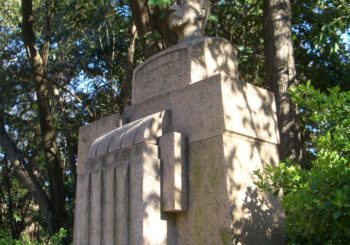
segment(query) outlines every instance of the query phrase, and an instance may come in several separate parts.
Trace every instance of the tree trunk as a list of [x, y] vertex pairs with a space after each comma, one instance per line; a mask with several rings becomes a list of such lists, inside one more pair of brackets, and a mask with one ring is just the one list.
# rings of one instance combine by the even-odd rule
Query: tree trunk
[[46, 24], [44, 32], [45, 41], [40, 55], [35, 44], [35, 37], [33, 29], [33, 19], [34, 21], [32, 0], [22, 0], [22, 15], [23, 19], [22, 28], [23, 39], [36, 85], [37, 104], [41, 131], [42, 145], [47, 167], [50, 196], [50, 207], [53, 215], [50, 230], [51, 232], [55, 232], [65, 224], [65, 214], [64, 216], [65, 199], [63, 179], [63, 171], [60, 165], [59, 154], [53, 122], [52, 111], [50, 103], [50, 85], [46, 77], [46, 65], [49, 49], [52, 15], [49, 9], [49, 5], [46, 6]]
[[49, 200], [47, 196], [41, 187], [39, 183], [34, 175], [28, 167], [21, 152], [15, 145], [12, 141], [10, 137], [7, 133], [5, 128], [5, 124], [3, 119], [0, 114], [0, 146], [6, 154], [7, 158], [11, 163], [16, 173], [20, 180], [39, 206], [40, 211], [45, 218], [48, 225], [51, 225], [52, 221], [51, 222], [52, 213], [51, 213]]
[[133, 24], [130, 30], [130, 38], [126, 63], [125, 69], [126, 71], [124, 80], [121, 87], [121, 105], [120, 112], [121, 114], [130, 101], [132, 82], [134, 64], [135, 42], [137, 37], [137, 32], [135, 24]]
[[71, 187], [75, 192], [76, 186], [76, 181], [77, 177], [76, 168], [76, 163], [77, 155], [76, 157], [77, 147], [77, 140], [75, 140], [72, 134], [71, 127], [69, 120], [69, 118], [66, 111], [65, 103], [64, 99], [57, 98], [62, 101], [60, 101], [61, 107], [61, 119], [62, 123], [61, 125], [65, 140], [66, 144], [65, 149], [66, 149], [65, 154], [67, 157], [69, 169], [73, 178], [73, 186]]
[[269, 89], [274, 92], [276, 100], [278, 119], [278, 125], [280, 133], [280, 159], [284, 161], [287, 157], [300, 163], [302, 157], [301, 148], [300, 132], [298, 123], [297, 108], [292, 102], [287, 89], [292, 85], [296, 84], [296, 75], [294, 61], [293, 48], [291, 34], [291, 9], [289, 0], [264, 0], [264, 26], [265, 32], [264, 36], [265, 48], [265, 76], [266, 83]]
[[12, 185], [10, 179], [10, 171], [8, 165], [8, 161], [5, 156], [3, 167], [4, 167], [4, 181], [6, 193], [8, 203], [8, 218], [7, 218], [10, 223], [10, 227], [11, 233], [12, 238], [18, 239], [20, 234], [19, 233], [16, 226], [16, 221], [14, 217], [14, 211], [13, 209], [14, 207], [12, 195]]

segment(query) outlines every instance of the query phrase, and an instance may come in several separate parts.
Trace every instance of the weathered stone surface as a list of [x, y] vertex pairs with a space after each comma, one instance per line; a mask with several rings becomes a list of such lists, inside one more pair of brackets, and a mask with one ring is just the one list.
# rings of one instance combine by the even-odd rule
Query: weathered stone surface
[[179, 48], [176, 50], [167, 50], [153, 56], [144, 62], [141, 66], [137, 67], [134, 71], [132, 99], [133, 103], [138, 103], [151, 97], [158, 94], [167, 92], [184, 85], [188, 84], [190, 81], [190, 73], [189, 66], [190, 68], [189, 49], [185, 47]]
[[273, 94], [267, 91], [227, 76], [216, 75], [197, 83], [149, 99], [139, 104], [134, 104], [126, 110], [124, 117], [131, 121], [160, 110], [170, 110], [172, 117], [172, 132], [177, 131], [187, 136], [190, 146], [189, 155], [189, 205], [186, 213], [176, 213], [176, 234], [177, 244], [230, 244], [234, 241], [244, 244], [254, 244], [254, 238], [258, 237], [262, 244], [284, 244], [282, 217], [281, 211], [277, 200], [270, 196], [258, 193], [253, 183], [253, 171], [265, 165], [278, 162], [278, 156], [277, 147], [279, 142], [275, 104]]
[[88, 154], [89, 158], [100, 156], [109, 152], [126, 148], [146, 141], [150, 143], [157, 144], [157, 138], [166, 132], [171, 129], [170, 118], [170, 111], [161, 111], [137, 120], [122, 126], [107, 133], [99, 137], [92, 143]]
[[275, 144], [279, 144], [279, 138], [275, 102], [273, 93], [269, 92], [266, 90], [242, 81], [233, 81], [228, 77], [222, 77], [223, 80], [221, 84], [221, 95], [223, 99], [224, 123], [225, 130], [234, 132]]
[[125, 133], [123, 137], [121, 145], [121, 149], [129, 147], [133, 145], [134, 143], [135, 137], [138, 129], [142, 123], [143, 119], [141, 119], [136, 122], [130, 127], [128, 129]]
[[129, 215], [128, 219], [129, 227], [129, 244], [143, 244], [143, 217], [144, 215], [143, 210], [142, 175], [143, 171], [142, 167], [143, 163], [141, 159], [140, 161], [135, 161], [131, 162], [130, 167], [130, 172], [129, 195], [129, 202], [130, 200], [128, 213]]
[[187, 171], [186, 156], [185, 138], [181, 134], [176, 132], [172, 132], [161, 137], [159, 143], [161, 153], [162, 169], [162, 210], [166, 212], [178, 212], [187, 210]]
[[283, 214], [279, 203], [276, 198], [266, 193], [261, 193], [253, 183], [254, 179], [253, 171], [264, 168], [267, 164], [271, 164], [275, 165], [279, 162], [277, 145], [255, 140], [249, 137], [237, 135], [227, 131], [222, 137], [223, 145], [223, 151], [225, 159], [224, 163], [227, 167], [226, 174], [226, 178], [230, 202], [233, 208], [231, 215], [233, 240], [235, 244], [255, 244], [257, 240], [262, 244], [270, 245], [271, 244], [283, 244], [285, 240], [283, 225]]
[[116, 174], [114, 163], [115, 158], [114, 153], [113, 155], [109, 155], [104, 158], [104, 162], [105, 168], [103, 169], [102, 180], [103, 184], [102, 185], [102, 204], [101, 202], [102, 210], [102, 240], [101, 244], [106, 245], [115, 244], [114, 235], [114, 228], [115, 210], [115, 205], [116, 191], [119, 186], [116, 185], [116, 178], [115, 174]]
[[273, 94], [267, 91], [252, 85], [227, 76], [216, 75], [200, 82], [179, 89], [131, 106], [127, 108], [123, 116], [129, 120], [133, 121], [158, 111], [165, 110], [171, 111], [172, 123], [172, 127], [171, 131], [180, 132], [187, 136], [190, 143], [216, 136], [221, 134], [226, 130], [249, 136], [258, 139], [273, 143], [279, 143], [278, 130], [275, 103]]
[[121, 120], [120, 115], [114, 113], [113, 115], [103, 118], [87, 125], [83, 126], [79, 128], [79, 134], [78, 153], [78, 157], [77, 170], [79, 173], [79, 169], [85, 161], [89, 156], [88, 152], [91, 145], [97, 138], [111, 131], [112, 130], [121, 126]]
[[156, 54], [148, 59], [134, 70], [132, 97], [132, 104], [140, 103], [155, 96], [175, 90], [210, 77], [217, 74], [228, 75], [238, 80], [238, 66], [236, 54], [231, 44], [226, 40], [218, 38], [203, 37], [197, 39], [192, 42], [188, 42], [177, 45]]
[[169, 130], [171, 126], [170, 123], [170, 112], [168, 111], [162, 111], [160, 112], [147, 117], [142, 120], [142, 124], [140, 126], [137, 130], [134, 141], [134, 144], [138, 144], [147, 141], [148, 143], [157, 144], [158, 137], [159, 137], [165, 133]]
[[222, 137], [218, 136], [205, 140], [189, 144], [189, 206], [188, 211], [183, 213], [178, 213], [176, 217], [177, 240], [177, 244], [213, 244], [217, 245], [224, 244], [233, 244], [228, 242], [230, 241], [231, 208], [226, 180], [226, 167], [224, 163], [223, 146]]
[[89, 232], [89, 216], [85, 214], [89, 213], [90, 203], [90, 175], [81, 175], [77, 180], [77, 190], [75, 199], [76, 199], [75, 213], [74, 228], [74, 234], [73, 243], [76, 245], [87, 245], [89, 241], [88, 242]]
[[122, 141], [127, 130], [132, 127], [136, 124], [140, 122], [138, 120], [133, 122], [128, 123], [117, 129], [116, 130], [114, 134], [113, 132], [113, 135], [108, 147], [108, 151], [110, 152], [121, 149]]
[[[166, 244], [167, 236], [167, 221], [161, 219], [160, 198], [160, 161], [157, 152], [147, 154], [147, 157], [143, 151], [134, 151], [132, 154], [132, 158], [130, 166], [129, 198], [130, 202], [129, 209], [129, 239], [130, 244]], [[147, 144], [143, 144], [142, 148], [152, 148], [152, 145]]]
[[[89, 212], [90, 216], [89, 227], [90, 227], [89, 232], [89, 244], [94, 244], [98, 245], [101, 244], [102, 232], [102, 215], [101, 217], [102, 211], [102, 169], [91, 174], [90, 179], [91, 177], [90, 199], [90, 208]], [[97, 159], [89, 159], [89, 161], [95, 161], [99, 159]]]
[[[237, 62], [235, 54], [230, 44], [224, 40], [213, 38], [199, 38], [194, 41], [182, 43], [152, 57], [134, 71], [133, 84], [133, 105], [125, 110], [123, 117], [125, 122], [130, 122], [118, 128], [111, 128], [102, 134], [96, 133], [88, 155], [85, 141], [85, 154], [89, 156], [78, 169], [78, 179], [77, 196], [82, 199], [77, 202], [77, 213], [88, 216], [75, 221], [79, 226], [75, 230], [75, 244], [190, 244], [257, 244], [284, 244], [282, 216], [278, 202], [271, 196], [259, 193], [253, 183], [253, 171], [278, 162], [278, 136], [275, 103], [272, 93], [238, 80]], [[186, 150], [183, 136], [186, 136]]]
[[109, 151], [108, 150], [111, 140], [117, 130], [118, 129], [115, 129], [108, 133], [100, 137], [99, 136], [98, 144], [93, 144], [93, 146], [97, 145], [97, 149], [95, 149], [92, 151], [90, 152], [95, 152], [95, 155], [91, 154], [91, 156], [89, 151], [89, 157], [99, 156], [104, 154]]
[[202, 36], [204, 31], [208, 16], [209, 16], [210, 8], [209, 0], [203, 0], [199, 1], [193, 0], [189, 0], [187, 1], [173, 1], [169, 8], [170, 12], [168, 20], [169, 28], [177, 34], [178, 38], [178, 42], [186, 42], [193, 41], [194, 39]]
[[148, 245], [158, 244], [162, 244], [166, 245], [167, 239], [167, 221], [161, 219], [161, 197], [160, 168], [160, 161], [158, 158], [157, 160], [144, 158], [142, 159], [135, 159], [134, 162], [143, 161], [143, 181], [142, 185], [143, 189], [143, 198], [142, 202], [143, 210], [143, 244]]
[[97, 150], [100, 143], [103, 138], [103, 136], [101, 136], [97, 138], [93, 143], [89, 149], [88, 154], [88, 158], [91, 158], [96, 156], [97, 154]]
[[259, 192], [253, 183], [253, 171], [267, 164], [278, 162], [277, 145], [255, 140], [249, 137], [243, 137], [229, 132], [222, 135], [205, 140], [192, 143], [189, 147], [189, 194], [189, 208], [187, 212], [177, 214], [177, 244], [258, 244], [279, 244], [284, 244], [284, 238], [281, 209], [276, 199]]
[[114, 244], [126, 245], [130, 244], [129, 239], [128, 233], [129, 234], [128, 220], [129, 214], [128, 216], [129, 204], [129, 167], [130, 161], [125, 162], [118, 164], [115, 170], [116, 179], [115, 184], [116, 182], [115, 203], [115, 217], [113, 217], [115, 220], [114, 232], [116, 239], [115, 238], [116, 243]]
[[175, 224], [173, 218], [162, 217], [161, 206], [160, 160], [158, 158], [158, 146], [150, 143], [141, 143], [120, 150], [111, 152], [95, 157], [87, 159], [83, 167], [79, 173], [79, 183], [85, 188], [80, 188], [77, 197], [83, 197], [79, 200], [86, 203], [80, 203], [76, 210], [84, 214], [84, 218], [80, 217], [76, 219], [76, 225], [75, 244], [153, 244], [173, 244], [175, 240]]

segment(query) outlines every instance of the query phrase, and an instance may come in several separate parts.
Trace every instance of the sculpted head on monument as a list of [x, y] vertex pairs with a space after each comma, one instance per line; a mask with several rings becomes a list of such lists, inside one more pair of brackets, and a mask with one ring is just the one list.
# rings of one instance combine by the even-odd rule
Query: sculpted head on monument
[[169, 19], [169, 26], [173, 31], [177, 33], [178, 37], [178, 42], [184, 42], [203, 35], [204, 28], [209, 14], [209, 0], [173, 0], [171, 5], [169, 8], [171, 12]]

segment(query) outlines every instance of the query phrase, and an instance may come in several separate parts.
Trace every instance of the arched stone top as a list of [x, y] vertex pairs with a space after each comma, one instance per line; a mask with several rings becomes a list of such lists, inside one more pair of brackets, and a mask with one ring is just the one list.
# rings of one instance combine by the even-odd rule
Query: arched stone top
[[96, 139], [95, 139], [89, 149], [88, 156], [90, 158], [96, 157], [105, 154], [105, 153], [123, 149], [131, 146], [137, 144], [147, 141], [157, 144], [157, 139], [164, 134], [170, 132], [170, 112], [165, 110], [160, 112], [159, 112], [124, 125], [107, 133]]

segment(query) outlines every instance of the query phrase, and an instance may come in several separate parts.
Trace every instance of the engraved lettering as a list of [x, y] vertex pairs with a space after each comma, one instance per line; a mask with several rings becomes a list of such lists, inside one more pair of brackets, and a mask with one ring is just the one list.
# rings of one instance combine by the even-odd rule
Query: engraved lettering
[[165, 54], [147, 62], [136, 71], [133, 83], [134, 83], [134, 96], [138, 97], [137, 101], [138, 100], [143, 100], [151, 97], [158, 94], [163, 93], [182, 86], [189, 83], [190, 76], [189, 73], [190, 64], [189, 63], [189, 56], [188, 49], [182, 48]]

